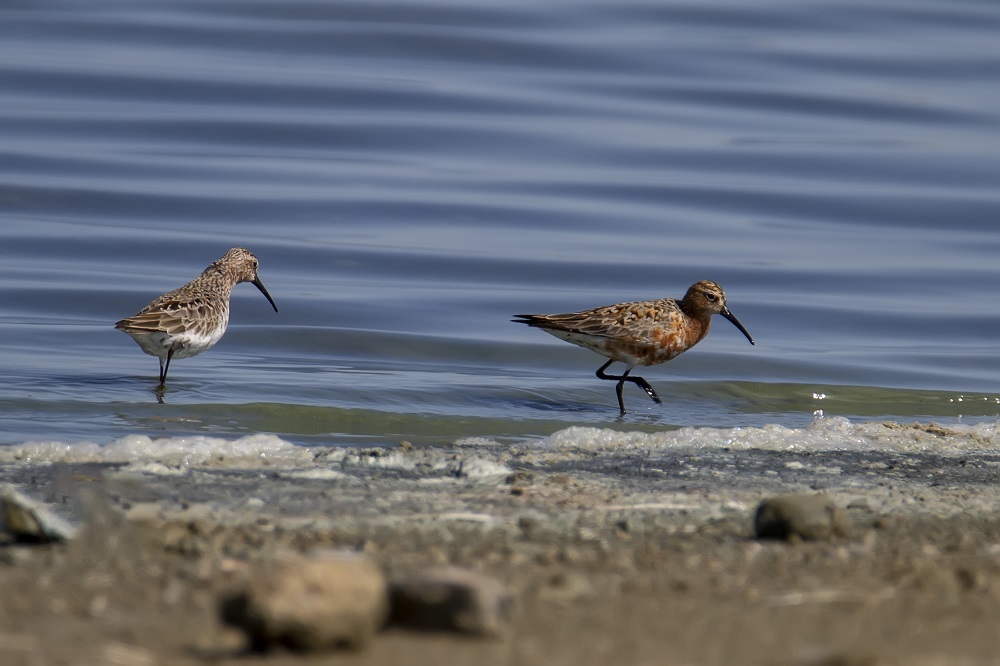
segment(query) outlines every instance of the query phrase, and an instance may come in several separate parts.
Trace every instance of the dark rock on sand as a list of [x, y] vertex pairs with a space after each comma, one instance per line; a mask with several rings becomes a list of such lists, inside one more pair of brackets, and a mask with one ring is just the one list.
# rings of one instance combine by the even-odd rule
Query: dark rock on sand
[[764, 500], [758, 507], [755, 518], [755, 530], [757, 538], [823, 540], [847, 536], [850, 530], [850, 522], [846, 513], [833, 502], [831, 498], [823, 494], [796, 494], [774, 497]]
[[512, 604], [510, 596], [503, 583], [492, 577], [462, 568], [446, 566], [428, 569], [390, 583], [391, 612], [390, 623], [412, 629], [453, 631], [476, 635], [495, 636], [501, 634], [507, 625]]

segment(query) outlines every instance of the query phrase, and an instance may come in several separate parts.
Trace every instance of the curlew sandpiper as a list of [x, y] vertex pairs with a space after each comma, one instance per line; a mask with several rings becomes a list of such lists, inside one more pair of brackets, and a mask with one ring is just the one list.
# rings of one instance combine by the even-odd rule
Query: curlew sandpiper
[[[598, 379], [617, 381], [616, 391], [621, 414], [626, 414], [623, 398], [623, 385], [627, 381], [640, 387], [657, 403], [662, 402], [653, 388], [644, 378], [629, 375], [636, 366], [650, 366], [668, 361], [695, 345], [708, 333], [712, 315], [719, 314], [732, 322], [753, 345], [755, 341], [740, 322], [727, 308], [725, 291], [717, 283], [702, 280], [692, 285], [681, 300], [669, 298], [611, 305], [574, 313], [560, 314], [516, 315], [512, 321], [543, 329], [551, 335], [591, 350], [610, 359], [596, 371]], [[608, 375], [604, 371], [616, 360], [627, 365], [622, 375]]]
[[163, 389], [171, 360], [175, 358], [189, 358], [207, 350], [219, 341], [228, 327], [231, 293], [236, 284], [249, 282], [258, 288], [277, 313], [277, 306], [257, 275], [258, 259], [254, 254], [244, 248], [234, 248], [205, 269], [201, 275], [182, 287], [162, 295], [154, 300], [137, 314], [117, 322], [114, 327], [130, 335], [146, 354], [158, 357], [160, 363], [159, 388]]

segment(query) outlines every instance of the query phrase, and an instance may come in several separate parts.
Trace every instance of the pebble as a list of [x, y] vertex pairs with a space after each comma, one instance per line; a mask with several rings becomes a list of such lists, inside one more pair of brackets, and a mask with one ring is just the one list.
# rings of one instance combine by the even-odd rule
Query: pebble
[[442, 566], [421, 571], [390, 583], [391, 612], [390, 621], [394, 625], [414, 629], [448, 631], [484, 636], [500, 636], [509, 622], [512, 603], [511, 596], [502, 582], [490, 576], [454, 566]]
[[589, 578], [584, 573], [569, 571], [560, 571], [553, 574], [546, 580], [542, 581], [537, 587], [539, 598], [549, 601], [571, 605], [578, 603], [583, 600], [593, 598], [597, 596], [596, 592]]
[[795, 494], [774, 497], [764, 500], [757, 508], [755, 519], [755, 530], [757, 538], [816, 540], [827, 540], [837, 537], [846, 537], [850, 531], [850, 522], [845, 511], [837, 506], [828, 495], [821, 494]]
[[19, 540], [37, 543], [50, 543], [68, 540], [74, 537], [77, 532], [77, 527], [55, 514], [43, 504], [32, 499], [16, 490], [12, 485], [5, 484], [0, 491], [0, 517], [4, 531]]
[[278, 646], [304, 652], [344, 647], [360, 650], [384, 624], [388, 611], [388, 591], [386, 579], [380, 569], [368, 558], [351, 552], [327, 551], [309, 556], [288, 556], [250, 570], [243, 590], [222, 599], [223, 620], [245, 631], [253, 650], [262, 651]]

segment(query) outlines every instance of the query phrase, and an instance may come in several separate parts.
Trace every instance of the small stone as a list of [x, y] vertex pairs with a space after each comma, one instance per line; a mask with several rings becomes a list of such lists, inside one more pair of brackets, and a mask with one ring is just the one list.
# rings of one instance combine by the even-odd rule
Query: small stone
[[426, 630], [453, 631], [475, 635], [496, 636], [501, 634], [509, 622], [512, 600], [503, 583], [493, 577], [457, 567], [445, 566], [426, 570], [390, 583], [391, 613], [390, 622], [398, 626]]
[[542, 519], [538, 516], [526, 513], [518, 517], [517, 525], [523, 537], [529, 541], [538, 537], [542, 529]]
[[117, 642], [113, 642], [102, 646], [100, 662], [108, 666], [154, 666], [157, 662], [156, 656], [146, 649]]
[[242, 629], [247, 635], [254, 650], [261, 651], [280, 646], [299, 651], [313, 651], [344, 646], [357, 649], [365, 646], [377, 630], [384, 624], [388, 609], [387, 581], [379, 568], [367, 558], [353, 553], [329, 551], [308, 557], [288, 557], [263, 565], [257, 570], [250, 570], [245, 589], [222, 599], [222, 615], [226, 622]]
[[30, 563], [36, 554], [32, 551], [33, 546], [11, 546], [0, 548], [0, 564], [15, 566], [22, 566]]
[[505, 482], [508, 485], [524, 486], [532, 484], [534, 477], [534, 473], [527, 470], [515, 470], [514, 472], [506, 477]]
[[547, 601], [562, 603], [571, 605], [596, 596], [595, 590], [588, 577], [581, 573], [567, 571], [563, 570], [552, 575], [538, 587], [539, 597]]
[[755, 530], [758, 538], [821, 540], [847, 536], [850, 530], [850, 522], [845, 512], [837, 506], [828, 496], [821, 494], [796, 494], [770, 498], [762, 502], [758, 507], [755, 519]]
[[21, 541], [36, 543], [50, 543], [68, 540], [74, 537], [77, 532], [77, 527], [57, 515], [42, 504], [17, 491], [12, 485], [6, 484], [0, 491], [0, 521], [4, 531]]
[[957, 567], [954, 573], [959, 584], [963, 590], [980, 592], [985, 591], [989, 588], [989, 577], [983, 572], [975, 568], [966, 566]]

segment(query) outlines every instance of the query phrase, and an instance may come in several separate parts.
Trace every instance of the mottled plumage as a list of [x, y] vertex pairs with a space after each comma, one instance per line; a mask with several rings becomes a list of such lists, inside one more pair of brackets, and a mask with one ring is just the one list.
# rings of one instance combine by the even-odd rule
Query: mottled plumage
[[[661, 402], [652, 387], [641, 377], [633, 377], [629, 374], [634, 367], [659, 364], [670, 360], [696, 344], [709, 332], [712, 314], [720, 314], [730, 321], [754, 344], [752, 337], [726, 306], [726, 296], [720, 285], [710, 281], [700, 281], [691, 286], [681, 301], [671, 298], [611, 305], [575, 313], [540, 315], [518, 314], [513, 321], [542, 329], [554, 336], [593, 351], [610, 359], [597, 372], [598, 378], [618, 381], [616, 389], [621, 414], [626, 414], [622, 394], [624, 382], [629, 381], [644, 389], [655, 402]], [[619, 376], [606, 375], [603, 370], [616, 361], [626, 364], [626, 370]]]
[[208, 266], [201, 275], [182, 287], [157, 298], [135, 315], [117, 322], [114, 327], [131, 336], [146, 354], [158, 357], [160, 361], [160, 387], [164, 386], [171, 359], [192, 357], [210, 348], [220, 340], [228, 326], [230, 296], [234, 286], [242, 282], [249, 282], [258, 288], [277, 312], [277, 307], [257, 275], [258, 259], [248, 250], [234, 247], [220, 259]]

